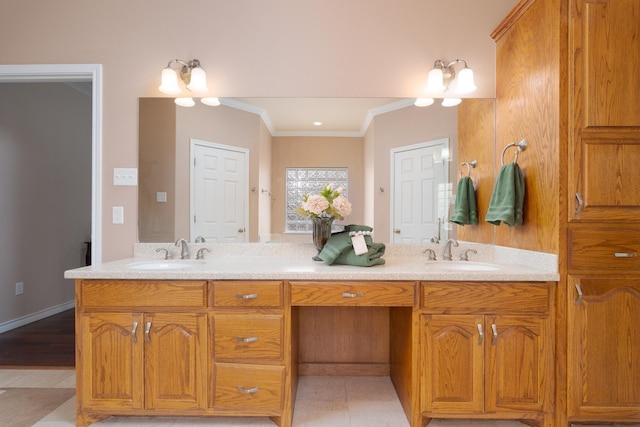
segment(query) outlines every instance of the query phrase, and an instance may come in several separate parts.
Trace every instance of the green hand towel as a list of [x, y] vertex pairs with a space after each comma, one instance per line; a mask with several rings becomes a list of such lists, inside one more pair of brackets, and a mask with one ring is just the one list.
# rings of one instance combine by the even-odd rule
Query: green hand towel
[[[333, 264], [340, 255], [347, 250], [352, 250], [353, 246], [349, 233], [351, 231], [372, 231], [371, 227], [360, 225], [346, 225], [343, 232], [333, 233], [323, 248], [318, 257], [328, 264]], [[366, 240], [368, 245], [371, 241], [371, 236], [365, 236], [365, 242]]]
[[359, 225], [348, 225], [343, 232], [333, 233], [318, 256], [329, 265], [334, 264], [343, 264], [359, 266], [370, 266], [384, 264], [385, 260], [381, 258], [385, 251], [385, 245], [381, 243], [374, 243], [370, 235], [364, 235], [365, 241], [368, 248], [368, 252], [361, 255], [356, 255], [353, 249], [352, 241], [349, 235], [349, 231], [372, 231], [371, 227]]
[[469, 176], [460, 178], [457, 189], [456, 200], [453, 213], [450, 218], [450, 221], [463, 226], [467, 224], [474, 225], [478, 223], [477, 209], [475, 191], [473, 182]]
[[510, 163], [501, 167], [494, 188], [485, 220], [495, 225], [500, 225], [501, 220], [510, 227], [523, 225], [523, 208], [525, 192], [525, 185], [523, 173], [517, 163]]
[[334, 264], [341, 264], [368, 267], [385, 264], [385, 261], [382, 257], [385, 251], [385, 245], [382, 243], [373, 243], [367, 245], [369, 249], [368, 252], [357, 256], [352, 249], [344, 252], [335, 260]]

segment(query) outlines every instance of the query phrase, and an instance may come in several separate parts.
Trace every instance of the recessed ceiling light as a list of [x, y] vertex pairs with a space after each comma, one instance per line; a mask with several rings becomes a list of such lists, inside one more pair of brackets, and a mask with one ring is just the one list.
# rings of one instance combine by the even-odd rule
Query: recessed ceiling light
[[313, 126], [321, 126], [323, 123], [319, 121], [315, 121], [313, 124], [315, 125]]

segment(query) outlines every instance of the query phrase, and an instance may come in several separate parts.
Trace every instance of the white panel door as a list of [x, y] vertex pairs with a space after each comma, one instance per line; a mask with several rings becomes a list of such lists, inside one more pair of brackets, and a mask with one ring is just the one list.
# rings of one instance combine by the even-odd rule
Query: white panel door
[[443, 161], [443, 153], [448, 153], [448, 139], [441, 139], [427, 143], [393, 150], [392, 155], [393, 180], [392, 211], [392, 235], [391, 239], [393, 243], [428, 243], [434, 237], [446, 238], [446, 233], [443, 226], [448, 209], [446, 196], [448, 167], [446, 156]]
[[228, 147], [216, 145], [200, 141], [192, 141], [191, 152], [191, 218], [190, 237], [192, 242], [199, 236], [204, 237], [206, 242], [222, 243], [227, 242], [247, 242], [247, 208], [248, 204], [247, 179], [247, 169], [248, 153]]

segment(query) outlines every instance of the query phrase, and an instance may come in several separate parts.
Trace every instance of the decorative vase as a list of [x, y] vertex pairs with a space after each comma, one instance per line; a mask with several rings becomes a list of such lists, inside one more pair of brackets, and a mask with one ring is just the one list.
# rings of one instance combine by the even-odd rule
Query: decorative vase
[[[330, 237], [331, 236], [332, 224], [335, 218], [333, 217], [312, 217], [313, 233], [313, 241], [319, 254], [322, 250]], [[316, 261], [322, 261], [317, 255], [312, 258]]]

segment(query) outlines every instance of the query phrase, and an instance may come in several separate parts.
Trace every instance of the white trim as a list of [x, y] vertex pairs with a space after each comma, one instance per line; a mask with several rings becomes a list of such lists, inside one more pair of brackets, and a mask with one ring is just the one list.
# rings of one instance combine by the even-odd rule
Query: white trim
[[55, 315], [67, 310], [74, 308], [74, 300], [42, 310], [38, 312], [17, 318], [0, 324], [0, 333], [6, 332], [42, 319]]
[[92, 228], [91, 232], [92, 248], [92, 264], [100, 264], [102, 259], [102, 127], [102, 64], [25, 64], [23, 65], [0, 65], [0, 83], [68, 81], [79, 82], [92, 82]]

